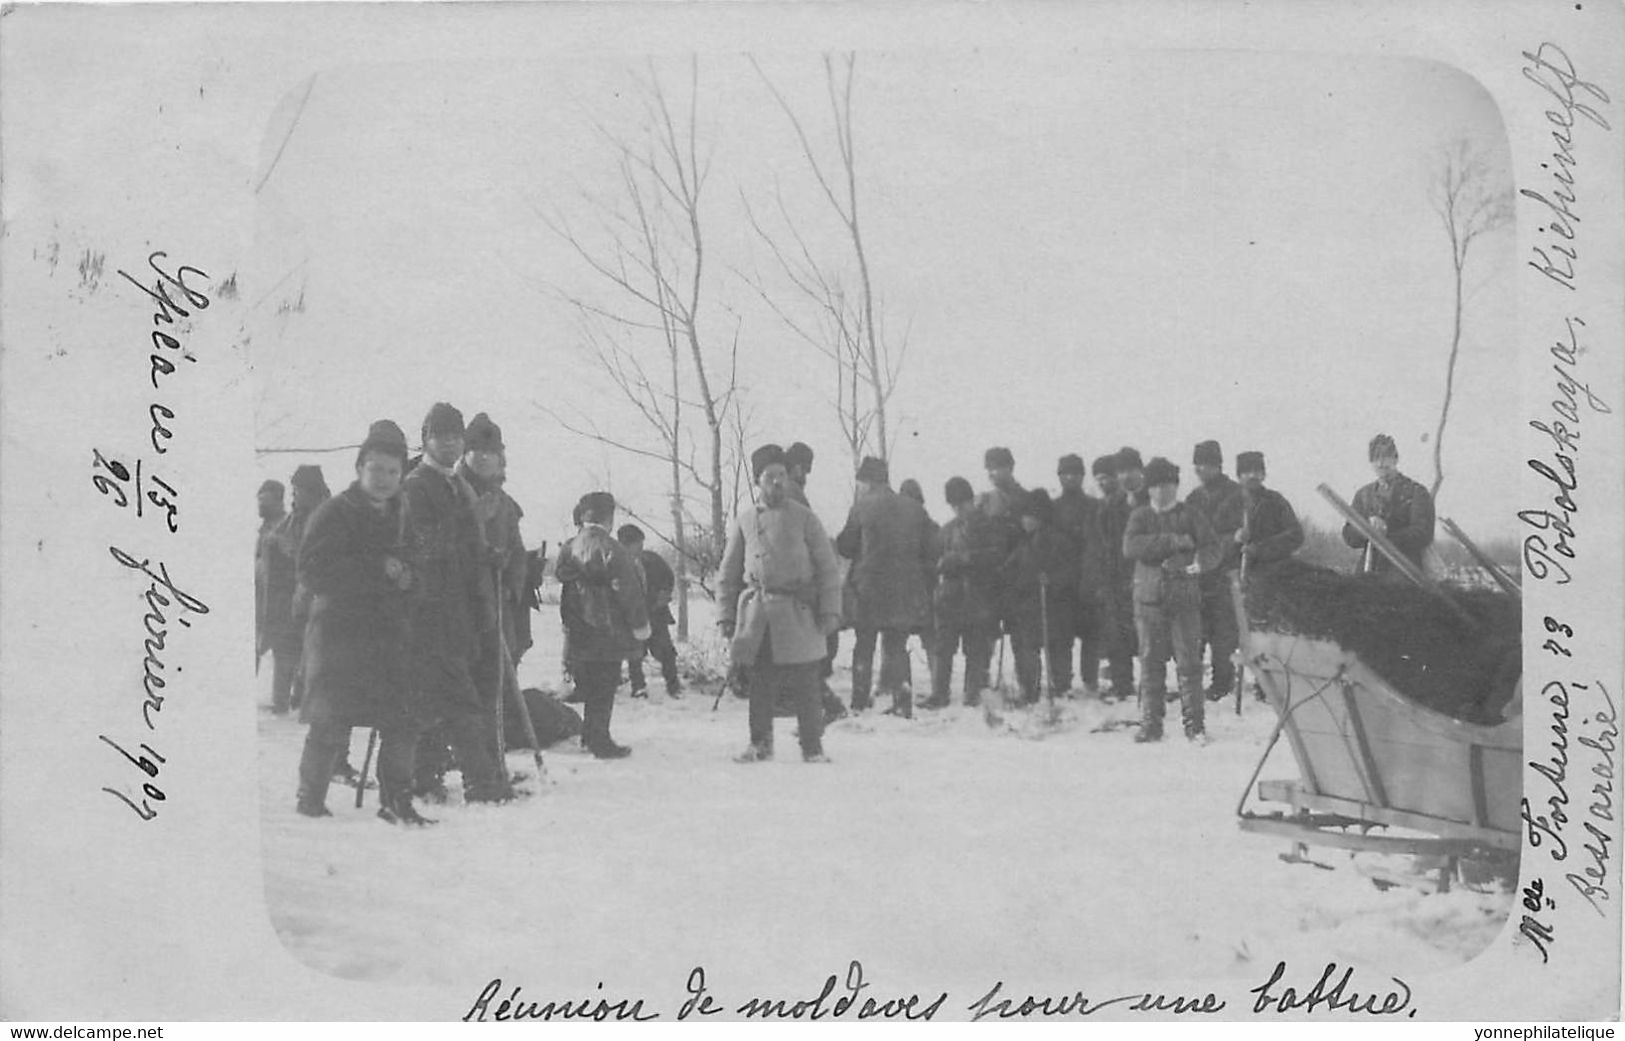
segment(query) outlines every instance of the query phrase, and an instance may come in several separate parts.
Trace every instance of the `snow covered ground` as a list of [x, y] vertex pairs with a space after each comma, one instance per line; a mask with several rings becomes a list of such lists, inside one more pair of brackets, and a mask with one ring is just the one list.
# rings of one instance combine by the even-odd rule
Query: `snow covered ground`
[[[400, 831], [375, 819], [375, 796], [358, 812], [350, 790], [335, 786], [328, 800], [336, 818], [310, 821], [293, 813], [295, 776], [304, 727], [261, 714], [260, 764], [266, 897], [275, 928], [287, 947], [310, 967], [344, 978], [473, 988], [494, 974], [535, 981], [542, 972], [572, 995], [668, 979], [679, 1000], [689, 968], [703, 958], [710, 979], [785, 991], [785, 980], [819, 982], [858, 957], [871, 980], [983, 990], [992, 972], [1070, 994], [1085, 979], [1264, 979], [1276, 959], [1374, 966], [1380, 978], [1448, 969], [1471, 959], [1503, 928], [1512, 897], [1464, 890], [1429, 897], [1404, 888], [1379, 891], [1333, 849], [1314, 853], [1337, 871], [1281, 862], [1285, 841], [1241, 833], [1234, 809], [1275, 721], [1263, 704], [1209, 706], [1210, 746], [1190, 746], [1177, 733], [1161, 745], [1135, 746], [1132, 728], [1096, 729], [1131, 716], [1129, 706], [1071, 700], [1053, 729], [1016, 713], [1014, 730], [990, 731], [977, 712], [957, 707], [906, 721], [873, 713], [833, 723], [825, 740], [831, 766], [801, 764], [787, 719], [778, 720], [778, 761], [745, 767], [730, 760], [746, 743], [746, 703], [697, 691], [668, 702], [656, 678], [648, 702], [618, 697], [613, 732], [636, 750], [628, 760], [602, 763], [565, 744], [545, 754], [552, 784], [512, 807], [462, 807], [453, 788], [452, 805], [426, 809], [440, 824], [424, 831]], [[538, 647], [521, 667], [524, 685], [557, 685], [556, 622], [537, 615]], [[1261, 777], [1297, 775], [1283, 741]], [[529, 752], [513, 752], [510, 767], [529, 770]], [[356, 734], [352, 757], [360, 765], [365, 735]], [[846, 700], [845, 668], [834, 684]]]

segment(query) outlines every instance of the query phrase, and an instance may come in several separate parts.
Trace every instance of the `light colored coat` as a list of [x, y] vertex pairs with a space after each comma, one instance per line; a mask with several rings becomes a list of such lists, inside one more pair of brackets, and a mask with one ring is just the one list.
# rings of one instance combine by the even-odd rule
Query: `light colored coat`
[[841, 579], [835, 554], [827, 532], [812, 510], [790, 499], [778, 507], [753, 506], [741, 511], [731, 529], [724, 555], [719, 583], [721, 621], [735, 624], [734, 661], [754, 665], [763, 635], [769, 636], [774, 664], [797, 664], [823, 660], [826, 654], [826, 640], [818, 619], [838, 616], [841, 609]]

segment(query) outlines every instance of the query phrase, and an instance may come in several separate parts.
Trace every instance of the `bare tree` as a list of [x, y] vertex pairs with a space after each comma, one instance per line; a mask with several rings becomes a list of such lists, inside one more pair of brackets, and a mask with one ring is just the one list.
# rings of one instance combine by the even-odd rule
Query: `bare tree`
[[795, 336], [835, 363], [835, 408], [854, 464], [871, 452], [887, 459], [893, 446], [886, 413], [906, 356], [906, 335], [895, 353], [880, 327], [876, 297], [859, 214], [857, 164], [852, 112], [855, 54], [847, 52], [837, 60], [827, 52], [823, 57], [825, 85], [836, 145], [836, 163], [819, 156], [800, 117], [753, 56], [750, 61], [788, 121], [823, 200], [836, 215], [851, 252], [845, 263], [821, 263], [786, 204], [782, 187], [775, 178], [774, 200], [782, 233], [771, 232], [745, 198], [744, 205], [751, 228], [768, 249], [780, 273], [811, 312], [811, 317], [797, 317], [795, 310], [780, 303], [759, 277], [749, 280], [763, 300]]
[[1435, 500], [1444, 479], [1442, 460], [1444, 435], [1453, 398], [1454, 380], [1461, 345], [1465, 297], [1464, 273], [1473, 241], [1510, 223], [1513, 215], [1512, 191], [1491, 165], [1486, 154], [1466, 139], [1459, 139], [1443, 150], [1430, 190], [1430, 200], [1446, 231], [1452, 251], [1454, 302], [1452, 335], [1439, 420], [1433, 442], [1434, 477], [1430, 490]]
[[[709, 323], [701, 323], [707, 276], [700, 203], [711, 159], [699, 149], [697, 59], [690, 57], [687, 110], [676, 112], [651, 60], [637, 86], [642, 107], [640, 131], [630, 137], [615, 135], [599, 123], [597, 131], [616, 156], [617, 186], [611, 197], [584, 193], [587, 209], [598, 218], [597, 236], [590, 240], [560, 214], [542, 218], [575, 252], [610, 296], [608, 303], [593, 295], [560, 293], [576, 312], [582, 348], [639, 416], [643, 435], [604, 432], [594, 420], [569, 421], [548, 405], [537, 404], [569, 431], [636, 456], [661, 462], [669, 481], [670, 536], [657, 532], [675, 550], [679, 639], [688, 635], [687, 591], [691, 575], [703, 576], [721, 558], [726, 512], [727, 433], [737, 401], [738, 324], [725, 348], [714, 349]], [[707, 506], [706, 545], [696, 544], [689, 531], [697, 525], [689, 502], [689, 489], [698, 489]], [[705, 451], [696, 450], [689, 414], [698, 414]]]

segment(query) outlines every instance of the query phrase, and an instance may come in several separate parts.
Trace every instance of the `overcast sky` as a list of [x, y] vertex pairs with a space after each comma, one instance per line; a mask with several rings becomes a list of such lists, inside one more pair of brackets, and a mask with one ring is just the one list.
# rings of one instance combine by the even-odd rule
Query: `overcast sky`
[[[1313, 487], [1325, 480], [1348, 495], [1370, 478], [1365, 444], [1379, 430], [1397, 438], [1403, 470], [1427, 484], [1452, 317], [1450, 252], [1427, 192], [1442, 146], [1463, 135], [1484, 146], [1504, 179], [1507, 148], [1496, 107], [1472, 80], [1441, 65], [1415, 61], [1225, 52], [1090, 53], [1025, 50], [860, 53], [854, 99], [862, 221], [888, 333], [909, 348], [893, 406], [895, 479], [918, 477], [940, 518], [942, 482], [959, 473], [980, 487], [983, 449], [1009, 445], [1023, 483], [1053, 487], [1055, 459], [1068, 451], [1092, 457], [1128, 443], [1188, 468], [1195, 441], [1220, 439], [1230, 468], [1238, 450], [1265, 451], [1273, 484], [1316, 520], [1332, 519]], [[501, 423], [510, 452], [510, 489], [527, 509], [527, 539], [557, 538], [578, 495], [604, 481], [642, 513], [661, 512], [662, 470], [567, 434], [535, 402], [649, 440], [582, 353], [575, 317], [554, 291], [615, 299], [539, 216], [558, 214], [592, 235], [591, 194], [614, 196], [612, 154], [592, 124], [629, 139], [638, 132], [637, 58], [584, 55], [544, 66], [382, 65], [326, 72], [288, 96], [267, 125], [256, 245], [243, 271], [259, 392], [259, 446], [355, 444], [373, 418], [392, 417], [413, 437], [429, 404], [441, 398]], [[844, 242], [818, 199], [788, 125], [743, 55], [700, 56], [700, 134], [712, 157], [701, 208], [709, 250], [705, 332], [718, 349], [739, 330], [743, 392], [757, 440], [807, 440], [819, 453], [811, 490], [814, 506], [835, 526], [850, 500], [850, 472], [827, 393], [833, 373], [758, 303], [743, 274], [771, 269], [745, 223], [741, 196], [766, 207], [776, 177], [819, 248], [838, 261]], [[1477, 241], [1468, 269], [1470, 299], [1439, 510], [1486, 539], [1513, 532], [1515, 361], [1511, 231]], [[834, 152], [817, 53], [764, 56], [763, 66], [798, 108], [826, 157]], [[686, 62], [663, 58], [657, 70], [674, 102], [688, 103]], [[335, 491], [349, 481], [352, 452], [319, 458]], [[284, 477], [303, 456], [259, 456], [262, 475]]]

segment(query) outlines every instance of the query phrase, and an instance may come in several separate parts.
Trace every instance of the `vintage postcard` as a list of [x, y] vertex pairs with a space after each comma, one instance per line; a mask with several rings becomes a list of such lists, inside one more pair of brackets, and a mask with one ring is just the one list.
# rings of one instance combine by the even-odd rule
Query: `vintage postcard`
[[1625, 11], [1584, 3], [788, 3], [7, 5], [0, 14], [0, 428], [0, 1014], [11, 1021], [1058, 1022], [1598, 1023], [1619, 1016], [1625, 360]]

